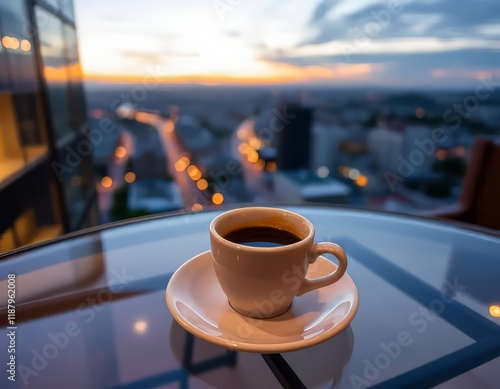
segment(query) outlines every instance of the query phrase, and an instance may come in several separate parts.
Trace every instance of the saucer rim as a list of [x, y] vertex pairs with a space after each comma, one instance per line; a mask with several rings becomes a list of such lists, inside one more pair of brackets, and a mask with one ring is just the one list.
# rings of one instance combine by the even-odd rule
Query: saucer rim
[[[356, 285], [347, 272], [341, 278], [347, 277], [353, 285], [353, 303], [348, 313], [339, 324], [316, 336], [306, 339], [302, 339], [290, 342], [277, 342], [261, 344], [250, 343], [242, 341], [232, 341], [206, 333], [190, 322], [186, 321], [174, 305], [172, 295], [173, 281], [178, 273], [182, 268], [190, 266], [194, 262], [198, 261], [211, 253], [209, 249], [191, 258], [180, 266], [174, 273], [170, 279], [166, 288], [166, 304], [175, 321], [191, 334], [208, 342], [231, 350], [265, 354], [271, 354], [295, 351], [311, 347], [328, 340], [342, 331], [351, 323], [357, 312], [359, 304], [359, 294]], [[232, 309], [228, 303], [228, 309], [238, 315], [245, 317]], [[321, 256], [317, 258], [320, 259], [331, 262], [326, 258]]]

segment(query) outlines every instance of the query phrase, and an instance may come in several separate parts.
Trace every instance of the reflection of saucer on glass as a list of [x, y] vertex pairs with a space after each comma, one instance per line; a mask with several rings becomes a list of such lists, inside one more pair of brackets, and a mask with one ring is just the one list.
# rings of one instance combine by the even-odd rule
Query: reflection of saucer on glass
[[[282, 315], [271, 319], [253, 319], [240, 315], [231, 308], [224, 293], [218, 283], [212, 264], [211, 252], [207, 251], [193, 258], [180, 267], [171, 278], [166, 291], [166, 299], [168, 307], [176, 321], [183, 327], [194, 335], [214, 344], [231, 349], [250, 352], [269, 353], [285, 352], [309, 347], [324, 341], [337, 334], [349, 324], [355, 315], [358, 305], [358, 294], [356, 286], [347, 273], [340, 280], [333, 284], [295, 298], [290, 309]], [[314, 265], [310, 266], [307, 277], [316, 278], [331, 273], [337, 266], [323, 257], [319, 257]]]

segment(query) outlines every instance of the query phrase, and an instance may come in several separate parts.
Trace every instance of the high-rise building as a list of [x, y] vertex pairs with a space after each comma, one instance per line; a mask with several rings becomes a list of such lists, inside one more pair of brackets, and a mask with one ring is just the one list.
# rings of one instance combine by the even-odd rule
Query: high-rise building
[[278, 110], [272, 110], [275, 115], [270, 124], [278, 129], [277, 165], [279, 170], [292, 170], [309, 169], [312, 117], [313, 112], [312, 109], [295, 105], [289, 105], [285, 104]]
[[0, 246], [0, 253], [20, 246], [36, 242], [98, 223], [98, 217], [92, 159], [92, 143], [88, 136], [85, 98], [79, 61], [72, 0], [0, 0]]

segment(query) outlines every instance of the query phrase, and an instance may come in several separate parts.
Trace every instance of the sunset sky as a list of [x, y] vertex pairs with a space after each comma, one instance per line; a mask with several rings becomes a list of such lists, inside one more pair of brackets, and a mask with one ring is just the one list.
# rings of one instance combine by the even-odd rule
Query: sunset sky
[[500, 2], [496, 0], [446, 0], [394, 1], [398, 8], [389, 8], [387, 1], [371, 0], [267, 1], [261, 0], [75, 0], [81, 60], [86, 77], [91, 80], [137, 81], [148, 75], [166, 82], [237, 83], [312, 83], [339, 85], [415, 86], [466, 87], [476, 85], [478, 77], [489, 75], [500, 78]]

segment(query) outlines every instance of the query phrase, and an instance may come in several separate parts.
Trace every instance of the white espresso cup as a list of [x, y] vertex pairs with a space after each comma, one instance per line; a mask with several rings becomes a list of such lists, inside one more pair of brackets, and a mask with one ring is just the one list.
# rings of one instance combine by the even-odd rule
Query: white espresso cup
[[[334, 283], [344, 275], [347, 267], [347, 258], [343, 249], [332, 242], [314, 243], [315, 230], [311, 222], [298, 214], [282, 209], [262, 207], [250, 207], [231, 210], [216, 217], [211, 223], [209, 228], [214, 269], [221, 287], [233, 309], [243, 315], [255, 318], [272, 318], [282, 314], [288, 310], [294, 297]], [[298, 238], [296, 242], [275, 247], [254, 247], [226, 239], [227, 235], [235, 231], [257, 227], [269, 227], [275, 229], [288, 231]], [[314, 279], [306, 278], [309, 265], [315, 262], [318, 256], [325, 253], [333, 254], [338, 260], [339, 265], [333, 273]]]

